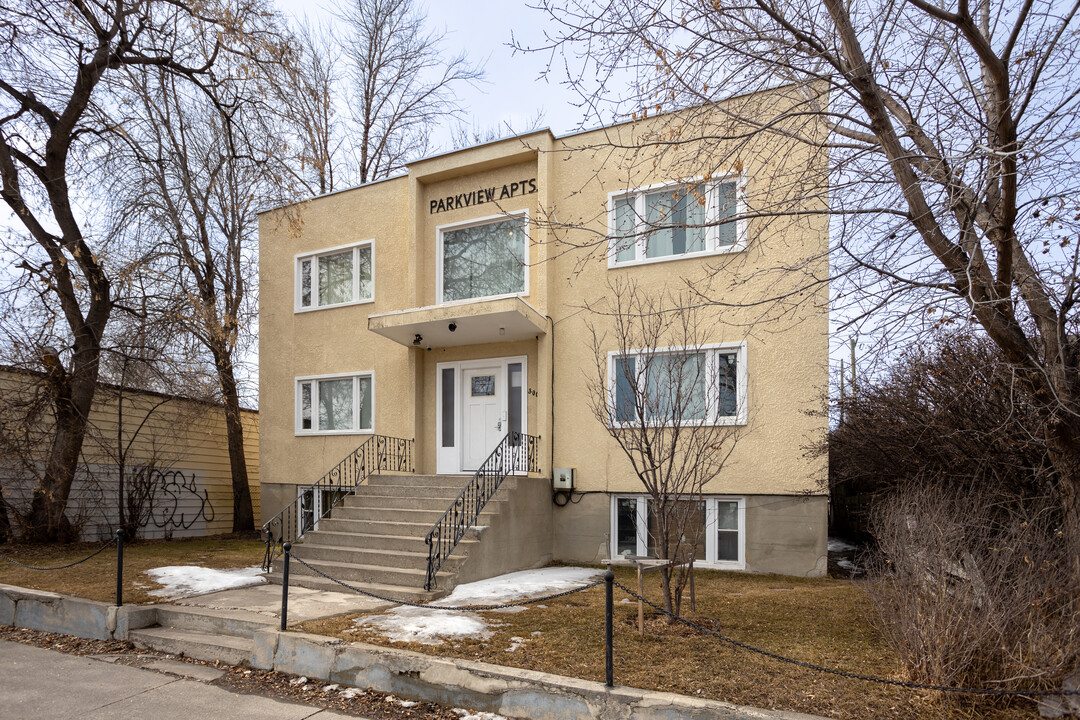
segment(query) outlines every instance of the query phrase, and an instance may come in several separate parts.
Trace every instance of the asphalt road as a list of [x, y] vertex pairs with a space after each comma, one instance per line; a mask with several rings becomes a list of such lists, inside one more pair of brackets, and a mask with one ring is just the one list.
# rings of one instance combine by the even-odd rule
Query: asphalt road
[[214, 670], [207, 668], [201, 680], [177, 676], [201, 671], [188, 664], [163, 659], [152, 670], [114, 664], [105, 660], [65, 654], [18, 643], [0, 641], [0, 715], [6, 720], [34, 720], [72, 718], [95, 720], [110, 718], [168, 720], [192, 720], [197, 717], [218, 720], [335, 720], [355, 717], [260, 696], [239, 694], [205, 683], [214, 677]]

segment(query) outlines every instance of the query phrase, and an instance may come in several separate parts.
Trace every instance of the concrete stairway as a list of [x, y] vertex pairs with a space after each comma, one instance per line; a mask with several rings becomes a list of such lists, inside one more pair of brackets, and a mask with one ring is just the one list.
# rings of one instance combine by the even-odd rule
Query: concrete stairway
[[273, 620], [257, 614], [240, 611], [212, 610], [194, 607], [156, 606], [157, 626], [129, 631], [129, 639], [138, 647], [209, 661], [220, 660], [225, 663], [240, 666], [251, 666], [254, 649], [254, 633], [259, 630], [275, 630], [278, 626]]
[[[444, 596], [454, 588], [457, 571], [479, 541], [478, 529], [471, 528], [437, 575], [437, 591], [424, 591], [427, 568], [428, 550], [424, 537], [470, 479], [464, 476], [434, 476], [383, 474], [372, 476], [327, 517], [319, 521], [317, 529], [309, 532], [293, 546], [292, 553], [313, 567], [348, 584], [390, 599], [425, 602]], [[290, 563], [290, 583], [308, 588], [349, 592], [344, 588], [315, 574], [300, 562]], [[503, 507], [505, 492], [501, 490], [481, 513], [478, 525], [483, 526]], [[281, 562], [279, 558], [270, 576], [272, 582], [280, 583]]]

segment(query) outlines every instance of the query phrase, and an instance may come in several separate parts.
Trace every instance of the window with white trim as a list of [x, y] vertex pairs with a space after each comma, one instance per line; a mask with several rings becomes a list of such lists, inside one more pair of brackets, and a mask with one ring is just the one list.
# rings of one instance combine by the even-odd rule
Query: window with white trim
[[339, 247], [313, 254], [296, 257], [295, 278], [295, 307], [297, 312], [337, 306], [373, 301], [374, 286], [373, 273], [373, 241], [369, 240], [355, 245]]
[[609, 354], [609, 417], [614, 426], [638, 424], [643, 421], [651, 425], [740, 424], [745, 422], [746, 408], [746, 374], [745, 343], [731, 345], [709, 345], [691, 349], [668, 348]]
[[677, 183], [634, 190], [611, 195], [609, 201], [609, 267], [676, 259], [683, 257], [731, 252], [745, 249], [745, 220], [739, 219], [745, 215], [744, 181], [737, 176], [716, 181]]
[[528, 215], [524, 214], [504, 216], [439, 228], [439, 280], [440, 302], [444, 302], [527, 293], [526, 261], [528, 244]]
[[[696, 512], [686, 514], [687, 521], [684, 527], [682, 541], [695, 546], [695, 563], [738, 569], [745, 568], [745, 497], [708, 497], [697, 504]], [[651, 497], [642, 495], [617, 495], [612, 497], [611, 528], [611, 557], [630, 556], [656, 557], [656, 542]]]
[[344, 434], [370, 432], [373, 428], [374, 385], [372, 372], [352, 375], [336, 375], [296, 379], [296, 434]]

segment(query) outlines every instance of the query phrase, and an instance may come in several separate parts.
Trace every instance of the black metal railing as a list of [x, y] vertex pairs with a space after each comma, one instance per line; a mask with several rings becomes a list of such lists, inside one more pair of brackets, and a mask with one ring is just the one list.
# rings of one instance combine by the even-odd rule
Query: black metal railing
[[372, 474], [384, 470], [399, 472], [414, 472], [413, 459], [413, 440], [379, 435], [374, 435], [350, 453], [315, 483], [299, 491], [297, 498], [261, 527], [266, 547], [262, 570], [269, 572], [274, 560], [282, 554], [284, 542], [294, 542], [316, 526], [319, 520], [325, 517]]
[[428, 565], [425, 589], [429, 591], [436, 587], [436, 574], [470, 527], [475, 524], [480, 513], [499, 488], [502, 482], [510, 473], [519, 472], [539, 473], [538, 452], [539, 437], [511, 431], [499, 443], [444, 514], [433, 526], [425, 538], [429, 551]]

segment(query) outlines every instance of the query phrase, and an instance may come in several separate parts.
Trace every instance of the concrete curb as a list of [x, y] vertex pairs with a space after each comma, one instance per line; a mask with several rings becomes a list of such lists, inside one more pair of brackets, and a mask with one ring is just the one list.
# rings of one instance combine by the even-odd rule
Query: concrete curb
[[[283, 672], [440, 703], [536, 720], [568, 720], [582, 718], [615, 720], [825, 720], [817, 716], [739, 706], [724, 702], [625, 687], [606, 688], [602, 683], [460, 659], [434, 657], [415, 652], [357, 643], [349, 644], [325, 636], [273, 630], [255, 630], [251, 665], [256, 668]], [[53, 593], [0, 584], [0, 624], [97, 639], [127, 640], [130, 631], [158, 625], [158, 606], [117, 606]]]
[[600, 683], [539, 672], [458, 659], [434, 657], [414, 652], [358, 643], [344, 644], [335, 638], [294, 632], [264, 631], [256, 632], [253, 666], [391, 693], [452, 706], [463, 706], [514, 717], [527, 717], [536, 720], [567, 720], [590, 717], [605, 720], [822, 720], [817, 716], [744, 707], [718, 701], [625, 687], [607, 688]]

